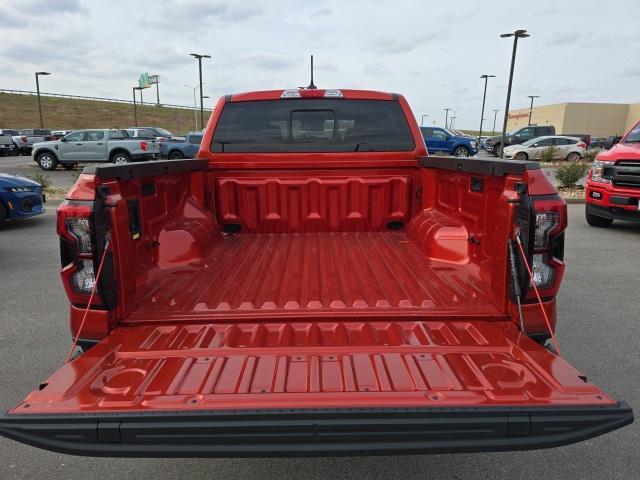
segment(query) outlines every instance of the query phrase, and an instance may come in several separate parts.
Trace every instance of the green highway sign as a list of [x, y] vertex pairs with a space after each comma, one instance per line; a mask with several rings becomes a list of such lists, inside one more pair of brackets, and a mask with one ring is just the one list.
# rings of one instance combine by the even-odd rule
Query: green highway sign
[[140, 74], [139, 81], [138, 79], [139, 84], [139, 88], [149, 88], [150, 84], [149, 79], [149, 75], [147, 72]]

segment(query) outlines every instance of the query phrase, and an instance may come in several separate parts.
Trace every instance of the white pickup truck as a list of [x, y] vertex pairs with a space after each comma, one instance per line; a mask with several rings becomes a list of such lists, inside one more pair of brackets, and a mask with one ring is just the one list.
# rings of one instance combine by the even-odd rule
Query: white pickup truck
[[61, 163], [65, 169], [73, 168], [77, 163], [94, 162], [111, 162], [117, 164], [123, 164], [135, 161], [153, 160], [159, 157], [160, 149], [159, 143], [152, 139], [131, 138], [125, 130], [113, 129], [93, 129], [91, 130], [76, 130], [57, 140], [37, 143], [33, 145], [33, 158], [43, 170], [53, 170]]

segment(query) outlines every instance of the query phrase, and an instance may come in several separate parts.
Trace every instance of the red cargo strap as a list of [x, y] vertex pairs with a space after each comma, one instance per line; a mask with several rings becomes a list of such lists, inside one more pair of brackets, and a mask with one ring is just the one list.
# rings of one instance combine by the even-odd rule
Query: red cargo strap
[[73, 340], [72, 345], [66, 358], [65, 363], [69, 362], [72, 356], [83, 327], [89, 312], [97, 287], [104, 263], [109, 246], [110, 242], [110, 238], [107, 238], [103, 252], [96, 275], [94, 284], [89, 298], [88, 303], [78, 330], [77, 334]]
[[519, 248], [521, 254], [530, 279], [530, 283], [533, 288], [549, 332], [551, 336], [551, 339], [557, 354], [560, 356], [560, 351], [559, 344], [553, 330], [549, 319], [537, 287], [533, 281], [532, 271], [529, 264], [523, 247], [520, 239], [519, 232], [516, 232], [516, 242]]

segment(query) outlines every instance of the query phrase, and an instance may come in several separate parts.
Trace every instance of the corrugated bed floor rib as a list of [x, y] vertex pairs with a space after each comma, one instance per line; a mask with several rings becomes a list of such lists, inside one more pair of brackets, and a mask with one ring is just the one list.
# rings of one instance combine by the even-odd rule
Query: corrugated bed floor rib
[[478, 270], [472, 265], [458, 265], [432, 261], [400, 232], [341, 232], [337, 233], [299, 233], [230, 235], [223, 238], [200, 263], [174, 269], [154, 272], [141, 306], [129, 317], [130, 321], [187, 318], [245, 318], [318, 316], [324, 314], [352, 316], [365, 315], [369, 316], [407, 313], [497, 315], [498, 311], [492, 305], [486, 294], [488, 287], [476, 275]]

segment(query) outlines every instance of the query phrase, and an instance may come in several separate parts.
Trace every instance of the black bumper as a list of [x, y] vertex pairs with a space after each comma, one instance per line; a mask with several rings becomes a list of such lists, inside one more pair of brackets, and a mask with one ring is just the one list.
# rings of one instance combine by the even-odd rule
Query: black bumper
[[633, 411], [624, 401], [612, 406], [519, 408], [515, 407], [394, 409], [300, 409], [243, 411], [153, 412], [110, 414], [23, 415], [6, 414], [0, 417], [0, 434], [27, 444], [63, 453], [92, 456], [143, 457], [231, 457], [363, 455], [441, 453], [516, 450], [547, 448], [578, 442], [616, 429], [633, 422]]
[[640, 222], [640, 210], [636, 211], [630, 211], [615, 207], [604, 207], [587, 203], [586, 206], [588, 213], [601, 217], [616, 220]]

